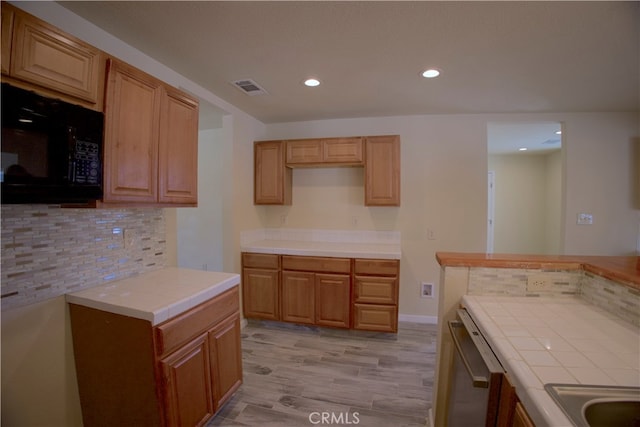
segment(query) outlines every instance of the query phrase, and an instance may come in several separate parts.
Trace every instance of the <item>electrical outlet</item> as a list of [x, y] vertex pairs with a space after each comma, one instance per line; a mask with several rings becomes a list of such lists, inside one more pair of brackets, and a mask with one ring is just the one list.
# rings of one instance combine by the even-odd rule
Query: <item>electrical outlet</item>
[[429, 283], [423, 282], [421, 284], [421, 297], [424, 298], [432, 298], [434, 297], [433, 292], [433, 283]]
[[552, 282], [547, 276], [543, 275], [529, 275], [527, 279], [527, 291], [532, 292], [543, 291], [547, 291], [552, 289]]

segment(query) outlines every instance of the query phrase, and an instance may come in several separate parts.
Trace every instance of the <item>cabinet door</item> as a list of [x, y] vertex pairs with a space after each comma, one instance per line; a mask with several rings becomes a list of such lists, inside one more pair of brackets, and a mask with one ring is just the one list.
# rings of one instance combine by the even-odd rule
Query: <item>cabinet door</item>
[[290, 140], [286, 141], [286, 164], [303, 166], [307, 164], [311, 165], [321, 163], [323, 160], [323, 153], [322, 144], [320, 139], [307, 139], [303, 140]]
[[261, 269], [245, 268], [243, 271], [242, 283], [243, 299], [243, 311], [245, 317], [275, 320], [279, 320], [279, 303], [280, 298], [279, 283], [279, 272], [276, 270], [267, 270]]
[[291, 169], [285, 167], [285, 154], [284, 141], [265, 141], [261, 142], [256, 142], [254, 146], [254, 204], [291, 205], [291, 178], [292, 174]]
[[165, 403], [167, 424], [174, 426], [197, 426], [204, 425], [209, 418], [214, 414], [213, 398], [210, 380], [211, 376], [210, 369], [208, 335], [203, 334], [171, 355], [160, 361], [163, 373], [164, 391], [163, 389]]
[[162, 88], [159, 82], [136, 69], [118, 61], [110, 60], [105, 104], [104, 189], [104, 202], [157, 202], [158, 150], [158, 122]]
[[159, 202], [168, 203], [197, 204], [197, 160], [198, 138], [198, 102], [171, 88], [166, 88], [163, 95], [160, 118], [159, 151], [159, 187], [158, 192]]
[[216, 411], [229, 399], [242, 383], [242, 357], [240, 333], [240, 316], [236, 314], [215, 327], [209, 334], [210, 359], [214, 399], [214, 407]]
[[[23, 13], [16, 13], [15, 17], [10, 67], [10, 75], [15, 78], [36, 84], [95, 104], [98, 99], [99, 80], [101, 73], [101, 51], [79, 40], [44, 22]], [[3, 44], [5, 43], [3, 27]]]
[[398, 136], [378, 136], [374, 137], [367, 137], [365, 143], [365, 206], [400, 206], [400, 141]]
[[323, 162], [333, 164], [362, 165], [364, 162], [364, 153], [363, 149], [362, 138], [358, 137], [354, 137], [350, 138], [332, 138], [323, 140]]
[[316, 274], [315, 281], [316, 324], [326, 326], [346, 328], [350, 327], [350, 276], [346, 275], [322, 274]]
[[315, 277], [314, 273], [298, 272], [283, 271], [282, 276], [282, 320], [292, 322], [310, 324], [314, 324], [315, 320]]

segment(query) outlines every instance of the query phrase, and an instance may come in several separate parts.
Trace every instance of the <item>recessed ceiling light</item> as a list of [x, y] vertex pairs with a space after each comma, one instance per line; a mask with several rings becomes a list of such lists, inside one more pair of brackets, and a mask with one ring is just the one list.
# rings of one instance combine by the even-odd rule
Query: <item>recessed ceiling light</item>
[[304, 83], [306, 86], [311, 87], [315, 87], [320, 85], [320, 81], [314, 78], [310, 78], [306, 80], [305, 79]]
[[423, 77], [428, 78], [434, 78], [440, 75], [440, 71], [436, 69], [426, 69], [422, 74]]
[[521, 147], [523, 148], [519, 148], [519, 151], [527, 151], [527, 148], [525, 147]]

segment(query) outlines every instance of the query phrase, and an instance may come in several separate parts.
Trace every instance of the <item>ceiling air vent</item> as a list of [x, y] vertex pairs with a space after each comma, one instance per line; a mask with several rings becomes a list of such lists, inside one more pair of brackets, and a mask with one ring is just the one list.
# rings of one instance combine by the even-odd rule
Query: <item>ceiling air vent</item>
[[264, 89], [251, 79], [243, 79], [241, 80], [237, 80], [232, 82], [232, 84], [247, 95], [252, 96], [258, 95], [267, 94], [266, 90]]

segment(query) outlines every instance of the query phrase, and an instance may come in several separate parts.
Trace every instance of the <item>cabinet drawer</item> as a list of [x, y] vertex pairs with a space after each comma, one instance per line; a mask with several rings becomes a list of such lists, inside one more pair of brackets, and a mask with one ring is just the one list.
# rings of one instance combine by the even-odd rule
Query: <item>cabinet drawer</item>
[[399, 260], [375, 259], [356, 259], [354, 263], [354, 273], [362, 275], [376, 275], [397, 276], [399, 273]]
[[382, 304], [397, 304], [398, 287], [397, 285], [397, 277], [379, 277], [355, 276], [354, 285], [354, 302]]
[[354, 304], [354, 329], [387, 332], [397, 332], [397, 306], [366, 304]]
[[239, 311], [239, 291], [237, 286], [198, 306], [160, 325], [155, 328], [155, 338], [157, 355], [161, 355], [169, 353], [196, 336], [232, 314]]
[[312, 257], [300, 256], [282, 256], [282, 269], [285, 270], [310, 271], [315, 272], [325, 272], [344, 273], [349, 274], [351, 270], [351, 263], [349, 258]]
[[271, 254], [249, 253], [242, 253], [242, 266], [246, 268], [252, 268], [275, 269], [279, 269], [279, 255]]

